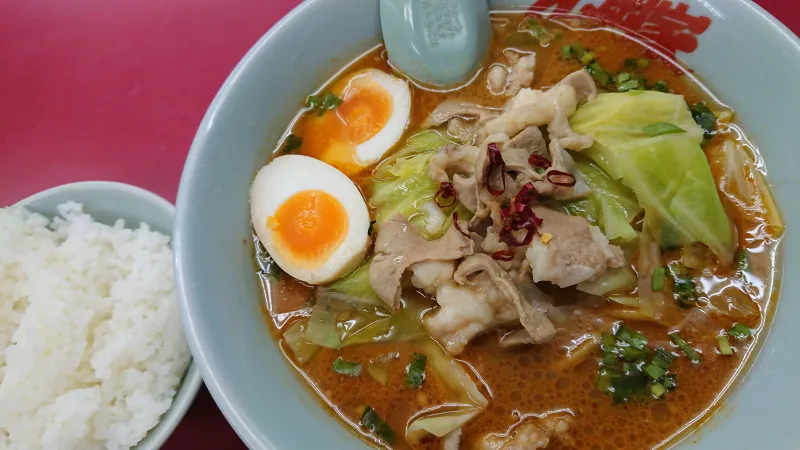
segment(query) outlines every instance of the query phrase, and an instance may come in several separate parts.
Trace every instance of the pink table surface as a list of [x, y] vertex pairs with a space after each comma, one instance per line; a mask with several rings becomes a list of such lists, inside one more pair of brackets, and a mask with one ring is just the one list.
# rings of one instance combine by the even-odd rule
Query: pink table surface
[[[297, 4], [299, 0], [0, 0], [0, 206], [11, 204], [33, 193], [63, 183], [82, 180], [114, 180], [142, 186], [174, 202], [183, 164], [197, 127], [215, 93], [240, 57], [281, 17]], [[245, 448], [223, 417], [204, 388], [164, 449], [230, 449]], [[796, 32], [800, 32], [800, 14], [791, 0], [761, 0], [757, 1]]]

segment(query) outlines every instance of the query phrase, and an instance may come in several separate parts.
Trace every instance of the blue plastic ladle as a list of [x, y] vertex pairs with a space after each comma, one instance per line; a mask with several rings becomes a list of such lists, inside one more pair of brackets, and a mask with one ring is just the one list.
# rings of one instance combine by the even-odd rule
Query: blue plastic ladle
[[469, 80], [478, 68], [486, 55], [491, 35], [491, 25], [487, 0], [380, 0], [380, 11], [382, 31], [390, 63], [398, 70], [422, 83], [442, 88], [457, 86]]

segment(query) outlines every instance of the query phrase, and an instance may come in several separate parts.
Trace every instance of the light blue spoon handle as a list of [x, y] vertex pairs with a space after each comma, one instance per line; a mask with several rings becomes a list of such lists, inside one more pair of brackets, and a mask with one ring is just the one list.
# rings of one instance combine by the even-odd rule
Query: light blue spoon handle
[[381, 25], [389, 59], [393, 66], [405, 74], [424, 83], [442, 87], [454, 86], [466, 81], [474, 74], [486, 55], [491, 35], [491, 25], [487, 0], [380, 0]]

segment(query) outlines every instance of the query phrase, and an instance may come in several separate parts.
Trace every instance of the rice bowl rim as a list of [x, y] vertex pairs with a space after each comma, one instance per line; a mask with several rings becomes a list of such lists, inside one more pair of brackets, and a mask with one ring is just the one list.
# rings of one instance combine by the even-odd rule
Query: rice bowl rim
[[[135, 200], [149, 208], [148, 212], [167, 218], [168, 230], [158, 230], [172, 237], [175, 213], [175, 206], [161, 196], [142, 188], [124, 183], [111, 181], [81, 181], [56, 186], [34, 194], [12, 205], [27, 207], [36, 202], [41, 202], [61, 197], [83, 204], [91, 209], [92, 203], [83, 199], [80, 195], [102, 195], [111, 207], [124, 204], [126, 199]], [[161, 448], [181, 421], [196, 397], [202, 382], [200, 373], [192, 357], [174, 396], [169, 409], [159, 418], [158, 422], [133, 449], [138, 450], [155, 450]], [[142, 222], [149, 223], [139, 217], [149, 215], [143, 211], [127, 210], [118, 217], [125, 220], [125, 228], [132, 229]], [[98, 222], [108, 225], [114, 225], [106, 222], [92, 218]], [[52, 221], [53, 217], [47, 214], [42, 214]]]

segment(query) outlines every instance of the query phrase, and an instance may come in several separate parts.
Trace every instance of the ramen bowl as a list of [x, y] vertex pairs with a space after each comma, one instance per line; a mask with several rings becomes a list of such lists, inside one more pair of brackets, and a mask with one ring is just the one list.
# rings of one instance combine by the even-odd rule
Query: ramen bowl
[[[251, 182], [305, 98], [346, 63], [381, 42], [378, 3], [355, 0], [309, 0], [300, 5], [260, 39], [236, 67], [215, 98], [199, 128], [184, 169], [177, 204], [175, 236], [175, 265], [184, 324], [194, 358], [215, 401], [243, 441], [253, 449], [327, 448], [336, 450], [367, 447], [328, 412], [285, 360], [271, 333], [255, 271], [248, 199]], [[582, 14], [599, 16], [615, 27], [656, 40], [658, 50], [691, 67], [700, 80], [735, 110], [742, 126], [760, 147], [788, 230], [780, 256], [784, 263], [783, 292], [797, 292], [800, 284], [791, 274], [798, 270], [798, 247], [792, 233], [800, 217], [800, 205], [790, 200], [798, 187], [793, 106], [800, 104], [800, 90], [795, 81], [800, 69], [800, 42], [789, 30], [752, 2], [744, 0], [692, 0], [652, 2], [670, 8], [668, 14], [643, 11], [646, 20], [631, 20], [632, 13], [616, 17], [615, 1], [540, 0], [532, 6], [549, 12], [560, 6]], [[761, 337], [759, 356], [741, 373], [706, 424], [677, 444], [678, 448], [746, 448], [793, 449], [800, 438], [794, 408], [800, 401], [800, 391], [792, 388], [800, 366], [800, 354], [793, 347], [793, 322], [800, 319], [800, 304], [787, 299], [779, 302], [769, 333]], [[530, 9], [530, 2], [492, 1], [491, 9]]]

